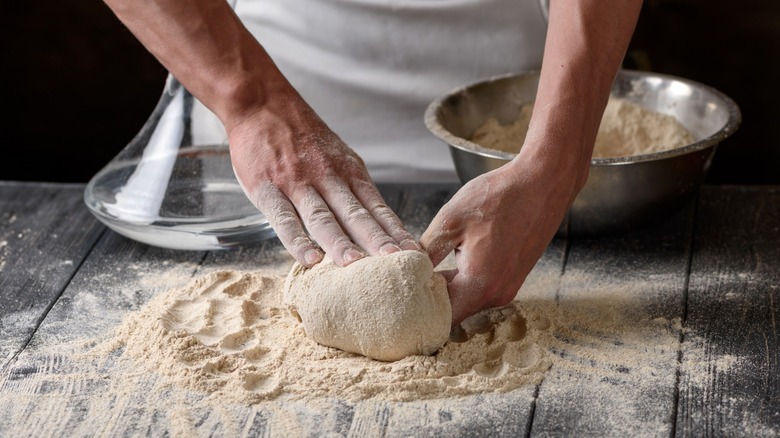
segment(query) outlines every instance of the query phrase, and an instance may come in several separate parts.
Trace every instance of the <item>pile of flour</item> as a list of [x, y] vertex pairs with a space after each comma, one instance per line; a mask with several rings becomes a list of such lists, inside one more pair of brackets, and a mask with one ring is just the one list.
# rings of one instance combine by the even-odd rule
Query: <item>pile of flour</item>
[[123, 359], [130, 361], [132, 366], [163, 374], [174, 385], [211, 394], [221, 399], [246, 403], [254, 403], [283, 396], [293, 400], [334, 397], [350, 400], [373, 398], [396, 401], [429, 399], [489, 392], [505, 392], [530, 383], [539, 383], [552, 362], [546, 350], [538, 345], [540, 337], [549, 336], [549, 322], [543, 317], [526, 317], [519, 302], [483, 313], [473, 318], [435, 356], [411, 356], [395, 362], [382, 362], [320, 345], [305, 335], [303, 326], [288, 310], [283, 301], [283, 276], [254, 272], [220, 271], [203, 276], [182, 287], [157, 296], [139, 312], [129, 316], [102, 350], [121, 350]]
[[[649, 110], [622, 99], [610, 98], [600, 125], [593, 154], [593, 158], [617, 158], [659, 152], [673, 149], [693, 143], [695, 139], [674, 117]], [[517, 119], [508, 125], [502, 125], [494, 118], [490, 118], [475, 130], [470, 140], [485, 148], [517, 154], [526, 137], [533, 109], [533, 102], [522, 106]]]
[[[252, 436], [262, 434], [318, 437], [336, 431], [342, 435], [375, 436], [458, 435], [482, 423], [487, 433], [500, 433], [509, 424], [525, 418], [524, 407], [533, 405], [549, 413], [562, 400], [581, 400], [597, 407], [576, 412], [581, 422], [613, 435], [654, 436], [668, 428], [669, 418], [649, 403], [671, 404], [676, 385], [704, 404], [717, 402], [720, 386], [749, 365], [729, 347], [713, 342], [709, 335], [688, 330], [680, 318], [680, 276], [617, 275], [607, 268], [568, 265], [562, 276], [559, 255], [544, 257], [530, 274], [512, 305], [473, 317], [435, 357], [414, 356], [395, 363], [378, 362], [319, 346], [304, 336], [301, 325], [280, 305], [282, 280], [293, 262], [280, 245], [277, 251], [268, 251], [229, 267], [254, 271], [213, 271], [223, 264], [202, 267], [196, 280], [189, 279], [194, 265], [172, 262], [168, 268], [135, 262], [123, 268], [140, 274], [134, 282], [108, 272], [95, 277], [91, 290], [103, 289], [141, 307], [120, 323], [119, 314], [103, 315], [116, 304], [103, 305], [106, 294], [86, 291], [64, 302], [82, 310], [83, 318], [69, 321], [90, 331], [87, 339], [66, 330], [57, 335], [43, 334], [0, 377], [0, 426], [8, 436], [119, 436], [144, 434], [182, 436]], [[775, 430], [756, 415], [747, 415], [725, 433], [762, 436]], [[727, 404], [737, 406], [746, 401], [738, 395]]]

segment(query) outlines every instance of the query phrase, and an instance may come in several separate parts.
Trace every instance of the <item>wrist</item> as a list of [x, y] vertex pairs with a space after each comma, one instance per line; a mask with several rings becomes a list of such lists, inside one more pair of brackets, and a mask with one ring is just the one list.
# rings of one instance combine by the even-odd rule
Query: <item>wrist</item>
[[249, 119], [256, 120], [262, 118], [263, 113], [280, 113], [284, 112], [283, 106], [295, 106], [298, 100], [302, 100], [298, 94], [280, 73], [276, 72], [269, 74], [260, 73], [251, 73], [239, 74], [220, 82], [218, 92], [219, 96], [217, 100], [220, 104], [215, 111], [228, 132], [237, 126], [242, 124]]
[[544, 182], [551, 194], [573, 201], [577, 194], [587, 182], [594, 140], [586, 139], [576, 135], [569, 135], [562, 129], [560, 130], [539, 130], [535, 132], [529, 132], [525, 142], [519, 154], [509, 164], [509, 170], [521, 178], [531, 178]]

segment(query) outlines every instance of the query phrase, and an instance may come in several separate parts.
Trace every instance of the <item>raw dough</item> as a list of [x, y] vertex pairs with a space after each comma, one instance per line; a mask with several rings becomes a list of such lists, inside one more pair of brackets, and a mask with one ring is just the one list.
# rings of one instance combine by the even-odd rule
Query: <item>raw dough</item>
[[284, 289], [284, 299], [292, 313], [302, 321], [307, 335], [320, 344], [385, 361], [395, 361], [411, 355], [430, 355], [442, 347], [448, 338], [451, 326], [451, 307], [444, 277], [435, 271], [427, 255], [418, 251], [403, 251], [384, 256], [367, 257], [341, 269], [327, 260], [308, 270], [298, 264], [294, 265], [287, 278]]

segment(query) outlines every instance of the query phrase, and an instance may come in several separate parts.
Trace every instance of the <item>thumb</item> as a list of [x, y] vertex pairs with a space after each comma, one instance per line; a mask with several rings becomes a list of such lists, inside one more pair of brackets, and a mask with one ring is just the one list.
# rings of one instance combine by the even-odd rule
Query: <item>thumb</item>
[[480, 311], [484, 306], [481, 299], [481, 296], [473, 280], [461, 271], [452, 278], [448, 285], [448, 291], [451, 303], [452, 311], [452, 326], [455, 327], [468, 317]]
[[436, 216], [421, 237], [419, 242], [421, 246], [428, 254], [434, 267], [438, 265], [461, 243], [452, 233], [446, 232], [441, 225], [441, 221], [438, 215]]

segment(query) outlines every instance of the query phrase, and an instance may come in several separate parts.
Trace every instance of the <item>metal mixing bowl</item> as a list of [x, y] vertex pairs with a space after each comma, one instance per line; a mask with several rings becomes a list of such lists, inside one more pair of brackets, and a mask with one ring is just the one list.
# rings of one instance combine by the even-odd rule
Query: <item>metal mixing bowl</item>
[[[621, 158], [596, 158], [592, 160], [587, 183], [575, 199], [559, 232], [577, 235], [590, 235], [634, 229], [669, 216], [691, 199], [704, 179], [718, 144], [736, 131], [741, 121], [741, 113], [733, 100], [715, 89], [693, 81], [666, 75], [622, 69], [617, 75], [612, 91], [612, 96], [622, 98], [654, 111], [674, 116], [696, 139], [694, 143], [667, 151]], [[504, 125], [516, 120], [521, 106], [534, 100], [539, 79], [539, 71], [490, 78], [454, 91], [432, 102], [426, 110], [425, 123], [430, 131], [449, 145], [459, 179], [465, 183], [481, 174], [495, 169], [512, 159], [515, 155], [484, 148], [468, 140], [477, 127], [493, 116]]]

